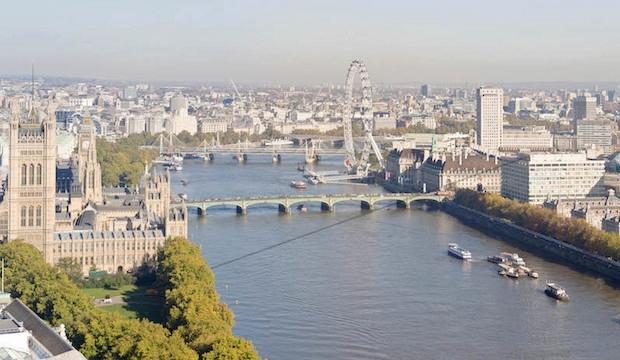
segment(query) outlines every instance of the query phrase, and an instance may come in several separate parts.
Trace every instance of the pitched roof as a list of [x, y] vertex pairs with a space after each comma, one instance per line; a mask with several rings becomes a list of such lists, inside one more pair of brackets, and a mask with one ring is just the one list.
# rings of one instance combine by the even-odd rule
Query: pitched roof
[[23, 327], [30, 331], [37, 341], [47, 349], [52, 355], [56, 356], [74, 350], [72, 346], [38, 316], [18, 299], [16, 299], [3, 309], [18, 321], [23, 322]]

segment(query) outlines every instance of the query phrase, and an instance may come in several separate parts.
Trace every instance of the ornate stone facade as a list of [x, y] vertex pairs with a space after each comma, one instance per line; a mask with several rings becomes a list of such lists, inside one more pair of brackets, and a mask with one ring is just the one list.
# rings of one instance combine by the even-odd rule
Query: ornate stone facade
[[[9, 152], [9, 174], [6, 180], [6, 192], [0, 203], [0, 235], [4, 241], [22, 239], [41, 250], [47, 262], [53, 264], [64, 258], [71, 258], [81, 264], [85, 275], [92, 267], [110, 272], [127, 271], [156, 256], [158, 247], [162, 246], [166, 237], [187, 235], [187, 208], [170, 208], [170, 174], [157, 172], [146, 167], [140, 186], [134, 190], [127, 188], [102, 189], [101, 169], [97, 159], [95, 131], [90, 118], [86, 115], [78, 131], [78, 150], [69, 161], [57, 161], [54, 117], [40, 115], [35, 105], [31, 105], [27, 115], [15, 110], [11, 116]], [[46, 114], [55, 114], [51, 106]]]

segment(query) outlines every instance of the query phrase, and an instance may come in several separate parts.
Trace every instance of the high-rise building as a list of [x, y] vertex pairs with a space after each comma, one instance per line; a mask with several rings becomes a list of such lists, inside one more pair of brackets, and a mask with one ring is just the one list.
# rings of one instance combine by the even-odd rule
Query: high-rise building
[[586, 95], [581, 95], [576, 97], [573, 101], [574, 120], [594, 120], [596, 117], [596, 98]]
[[576, 120], [575, 124], [577, 141], [577, 149], [584, 149], [593, 147], [602, 149], [605, 151], [610, 151], [612, 143], [612, 123], [608, 120]]
[[503, 90], [498, 88], [486, 88], [482, 87], [477, 90], [477, 121], [476, 125], [477, 143], [482, 148], [487, 151], [497, 152], [501, 144], [503, 129]]
[[604, 160], [588, 160], [585, 153], [519, 153], [515, 159], [506, 159], [502, 161], [502, 172], [501, 189], [502, 195], [509, 198], [541, 205], [546, 199], [575, 199], [590, 196], [603, 196], [605, 192], [603, 181], [604, 171]]
[[424, 84], [423, 86], [422, 84], [420, 91], [421, 95], [425, 97], [429, 97], [430, 93], [431, 93], [431, 89], [430, 85], [426, 84]]

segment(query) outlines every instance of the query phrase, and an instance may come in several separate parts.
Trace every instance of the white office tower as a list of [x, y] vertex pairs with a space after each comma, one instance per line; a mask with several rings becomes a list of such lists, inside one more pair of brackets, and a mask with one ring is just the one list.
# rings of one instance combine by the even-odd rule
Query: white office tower
[[501, 144], [503, 129], [503, 90], [496, 88], [486, 88], [482, 87], [477, 90], [477, 121], [476, 125], [477, 143], [483, 150], [491, 152], [497, 152]]
[[603, 184], [604, 168], [604, 160], [588, 160], [585, 153], [519, 153], [515, 159], [504, 159], [501, 166], [502, 182], [501, 189], [502, 195], [509, 198], [536, 204], [541, 204], [547, 199], [560, 199], [564, 200], [582, 198], [590, 196], [604, 196], [606, 192]]
[[187, 100], [182, 96], [175, 96], [170, 101], [170, 105], [171, 115], [168, 122], [167, 131], [177, 135], [186, 130], [190, 134], [194, 135], [197, 131], [197, 120], [195, 116], [188, 115], [188, 109]]

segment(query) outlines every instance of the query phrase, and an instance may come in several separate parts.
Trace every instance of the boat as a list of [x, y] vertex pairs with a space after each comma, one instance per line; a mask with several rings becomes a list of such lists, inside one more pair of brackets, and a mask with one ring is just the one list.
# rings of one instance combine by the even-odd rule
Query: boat
[[307, 212], [308, 209], [307, 208], [304, 204], [301, 204], [297, 206], [297, 210], [301, 212]]
[[448, 253], [451, 255], [463, 260], [468, 260], [472, 258], [471, 252], [462, 248], [459, 247], [458, 244], [452, 243], [451, 242], [448, 246]]
[[525, 266], [526, 264], [524, 260], [516, 253], [511, 253], [503, 252], [498, 256], [504, 257], [506, 261], [512, 263], [513, 265], [520, 266]]
[[290, 140], [284, 139], [274, 139], [276, 140], [268, 141], [264, 142], [264, 145], [267, 146], [279, 146], [294, 145], [294, 142]]
[[545, 290], [545, 294], [557, 300], [564, 301], [569, 301], [569, 297], [565, 290], [558, 285], [554, 283], [546, 283], [547, 287]]
[[505, 258], [501, 256], [496, 255], [494, 256], [489, 256], [487, 257], [487, 261], [493, 263], [498, 264], [503, 263], [507, 260]]
[[178, 197], [183, 200], [187, 200], [188, 198], [187, 194], [185, 193], [180, 193], [179, 192]]
[[529, 276], [534, 279], [538, 279], [539, 278], [539, 274], [537, 272], [533, 271], [532, 270], [529, 274], [528, 272], [528, 276]]
[[310, 177], [312, 178], [309, 178], [309, 182], [314, 185], [315, 185], [319, 184], [319, 180], [314, 177]]
[[498, 269], [498, 274], [502, 276], [505, 276], [513, 278], [519, 278], [519, 273], [517, 269], [507, 264], [503, 263], [498, 263], [499, 271]]
[[513, 268], [509, 268], [506, 272], [506, 276], [511, 278], [518, 279], [519, 277], [519, 273]]
[[169, 168], [170, 170], [177, 171], [181, 171], [183, 168], [181, 164], [175, 164]]
[[181, 179], [180, 182], [181, 184], [185, 186], [188, 185], [189, 182], [185, 179]]
[[297, 167], [298, 172], [299, 171], [303, 171], [301, 172], [305, 171], [305, 167], [304, 164], [299, 163]]
[[306, 189], [306, 183], [302, 181], [291, 181], [290, 186], [296, 189]]

